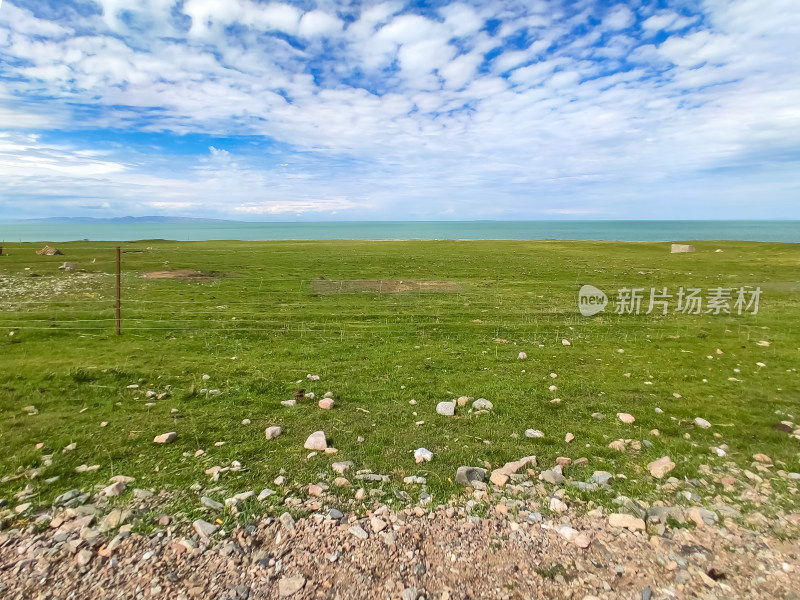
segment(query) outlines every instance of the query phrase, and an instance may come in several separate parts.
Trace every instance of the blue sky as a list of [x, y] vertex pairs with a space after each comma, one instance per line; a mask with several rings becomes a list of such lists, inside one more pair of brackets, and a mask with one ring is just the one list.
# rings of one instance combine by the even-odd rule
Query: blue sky
[[63, 216], [179, 215], [247, 220], [694, 219], [800, 218], [800, 4], [797, 0], [601, 1], [364, 2], [227, 0], [2, 0], [0, 7], [0, 219]]

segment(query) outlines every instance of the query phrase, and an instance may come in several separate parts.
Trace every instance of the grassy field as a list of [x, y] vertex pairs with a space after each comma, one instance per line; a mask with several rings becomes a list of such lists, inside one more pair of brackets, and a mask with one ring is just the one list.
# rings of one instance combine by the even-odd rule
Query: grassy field
[[[771, 427], [782, 420], [800, 421], [800, 246], [785, 244], [698, 242], [694, 254], [671, 254], [665, 243], [428, 241], [224, 242], [182, 243], [149, 241], [122, 244], [123, 335], [114, 335], [114, 245], [106, 242], [58, 244], [65, 256], [36, 256], [40, 244], [6, 244], [0, 262], [0, 498], [8, 498], [31, 484], [34, 504], [46, 505], [69, 488], [92, 489], [117, 473], [137, 478], [119, 501], [129, 501], [132, 487], [173, 490], [173, 506], [189, 515], [201, 513], [193, 483], [221, 488], [210, 494], [220, 500], [238, 492], [268, 488], [283, 468], [292, 487], [315, 482], [333, 461], [353, 460], [354, 468], [390, 475], [392, 487], [418, 497], [420, 487], [403, 485], [404, 475], [423, 475], [436, 503], [460, 491], [454, 480], [458, 465], [498, 465], [532, 454], [547, 468], [560, 456], [589, 458], [588, 466], [568, 469], [570, 477], [584, 479], [599, 469], [627, 475], [613, 485], [619, 493], [652, 500], [659, 494], [645, 464], [667, 454], [678, 464], [672, 476], [695, 478], [700, 464], [718, 465], [731, 460], [747, 468], [756, 452], [768, 454], [785, 471], [799, 471], [800, 442]], [[759, 313], [683, 315], [672, 298], [669, 314], [614, 314], [613, 298], [619, 288], [645, 287], [645, 311], [651, 286], [675, 294], [681, 288], [761, 286]], [[492, 413], [475, 415], [462, 408], [452, 417], [436, 415], [435, 404], [464, 395], [492, 401]], [[607, 310], [587, 319], [577, 311], [578, 289], [592, 283], [611, 297]], [[323, 430], [339, 454], [308, 457], [303, 442], [315, 430]], [[623, 453], [607, 448], [618, 437], [650, 441], [653, 446]], [[144, 273], [183, 269], [201, 271], [197, 277], [145, 278]], [[204, 472], [212, 466], [228, 466], [239, 460], [243, 470], [224, 473], [215, 485]], [[300, 388], [317, 396], [292, 407], [280, 406]], [[415, 465], [413, 451], [422, 446], [435, 453], [432, 462]], [[172, 445], [154, 445], [152, 437], [173, 430], [180, 436]], [[334, 410], [321, 410], [316, 403], [327, 390], [336, 395]], [[776, 505], [797, 502], [775, 481]], [[264, 428], [279, 424], [285, 433], [275, 440], [265, 441]], [[637, 421], [629, 426], [616, 419], [616, 412], [632, 413]], [[56, 268], [65, 260], [77, 262], [78, 271], [62, 272]], [[525, 438], [528, 427], [545, 432], [543, 439]], [[249, 511], [265, 510], [283, 498], [279, 495]], [[719, 458], [710, 448], [727, 443], [727, 457]], [[712, 422], [712, 429], [695, 428], [696, 416]], [[79, 465], [100, 465], [96, 471], [75, 473]], [[612, 498], [600, 491], [593, 500], [604, 504]], [[165, 396], [148, 399], [147, 389]]]

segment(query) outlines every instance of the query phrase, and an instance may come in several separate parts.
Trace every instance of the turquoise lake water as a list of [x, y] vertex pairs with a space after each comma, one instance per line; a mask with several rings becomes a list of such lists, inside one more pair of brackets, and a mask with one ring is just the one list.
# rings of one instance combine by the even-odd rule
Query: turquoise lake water
[[410, 221], [388, 222], [302, 222], [270, 223], [238, 222], [101, 224], [0, 224], [0, 242], [60, 242], [87, 239], [93, 241], [127, 241], [153, 239], [163, 239], [183, 241], [225, 240], [302, 240], [325, 239], [485, 239], [530, 240], [551, 239], [564, 240], [659, 241], [732, 240], [800, 243], [800, 221], [463, 221], [428, 222]]

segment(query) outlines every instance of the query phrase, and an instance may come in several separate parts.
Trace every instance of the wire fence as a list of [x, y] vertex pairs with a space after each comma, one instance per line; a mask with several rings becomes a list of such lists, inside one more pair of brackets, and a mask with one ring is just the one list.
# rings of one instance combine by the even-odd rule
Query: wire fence
[[196, 243], [186, 245], [120, 247], [117, 271], [117, 246], [72, 244], [64, 256], [34, 256], [32, 244], [6, 244], [0, 267], [0, 329], [50, 334], [113, 335], [119, 320], [122, 335], [179, 334], [186, 332], [237, 335], [314, 337], [328, 339], [373, 339], [441, 337], [452, 339], [555, 341], [576, 336], [599, 340], [658, 340], [679, 335], [697, 335], [698, 328], [731, 334], [747, 340], [758, 336], [759, 316], [736, 319], [716, 319], [703, 315], [616, 315], [611, 308], [597, 317], [587, 318], [577, 312], [578, 289], [590, 279], [609, 281], [609, 274], [576, 270], [580, 276], [542, 266], [512, 274], [494, 275], [469, 256], [440, 261], [442, 266], [414, 265], [411, 257], [395, 256], [383, 251], [335, 252], [336, 246], [321, 256], [306, 255], [298, 265], [296, 250], [277, 244], [255, 247], [234, 243], [231, 248], [205, 248]]

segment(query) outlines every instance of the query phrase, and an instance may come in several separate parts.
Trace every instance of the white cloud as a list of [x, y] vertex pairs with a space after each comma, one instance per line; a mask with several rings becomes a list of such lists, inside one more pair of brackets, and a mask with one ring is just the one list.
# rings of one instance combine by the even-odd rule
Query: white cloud
[[[305, 165], [285, 172], [223, 142], [204, 143], [193, 160], [170, 168], [172, 158], [140, 157], [121, 148], [115, 155], [86, 155], [81, 144], [46, 144], [42, 137], [2, 154], [3, 171], [20, 170], [2, 185], [35, 190], [74, 189], [104, 201], [161, 202], [177, 207], [187, 202], [244, 215], [309, 212], [316, 202], [353, 202], [361, 211], [404, 210], [428, 217], [461, 207], [472, 214], [509, 214], [527, 208], [532, 191], [580, 211], [573, 201], [638, 185], [643, 198], [653, 182], [691, 180], [776, 147], [796, 153], [800, 130], [796, 96], [800, 81], [794, 58], [800, 54], [800, 7], [791, 1], [713, 0], [677, 12], [638, 7], [642, 28], [634, 26], [635, 14], [623, 4], [551, 2], [451, 4], [429, 11], [409, 9], [397, 1], [363, 7], [346, 3], [310, 2], [301, 10], [286, 3], [246, 0], [101, 0], [99, 16], [78, 19], [67, 7], [51, 20], [46, 3], [23, 9], [7, 0], [0, 11], [0, 128], [23, 130], [76, 129], [134, 131], [250, 136], [271, 141], [274, 151]], [[346, 212], [354, 207], [345, 204], [322, 209]], [[330, 164], [347, 161], [339, 172]]]
[[328, 212], [355, 209], [360, 206], [356, 203], [343, 198], [332, 198], [324, 200], [286, 201], [276, 201], [244, 204], [234, 207], [235, 212], [252, 215], [267, 215], [296, 214]]
[[603, 19], [603, 25], [610, 29], [617, 30], [624, 29], [632, 25], [635, 21], [635, 17], [632, 11], [625, 5], [620, 4], [610, 9]]

